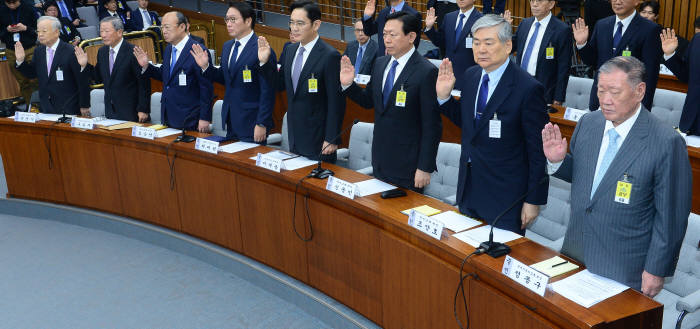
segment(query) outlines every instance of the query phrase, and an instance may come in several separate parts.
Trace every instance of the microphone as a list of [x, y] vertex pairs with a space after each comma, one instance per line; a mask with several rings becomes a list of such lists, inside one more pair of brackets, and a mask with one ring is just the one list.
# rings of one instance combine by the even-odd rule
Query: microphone
[[196, 111], [192, 111], [186, 116], [184, 122], [183, 121], [182, 133], [175, 140], [175, 142], [182, 142], [187, 143], [195, 141], [196, 137], [189, 135], [186, 134], [185, 125], [187, 121], [191, 118], [194, 113], [198, 113]]
[[482, 249], [481, 253], [485, 253], [494, 258], [497, 258], [504, 255], [510, 253], [511, 249], [509, 246], [504, 243], [494, 242], [493, 239], [493, 232], [495, 225], [501, 217], [502, 217], [509, 211], [522, 201], [533, 191], [546, 181], [548, 181], [549, 175], [545, 175], [539, 182], [524, 194], [497, 216], [491, 224], [491, 227], [489, 235], [489, 240], [481, 243], [478, 249]]
[[344, 129], [335, 137], [329, 142], [329, 144], [322, 148], [321, 152], [319, 154], [319, 158], [318, 162], [317, 167], [313, 169], [307, 177], [320, 179], [324, 179], [329, 176], [333, 176], [334, 172], [329, 169], [322, 168], [322, 162], [320, 158], [324, 150], [329, 146], [342, 135], [350, 128], [359, 122], [359, 119], [354, 119], [351, 125], [348, 126]]
[[[551, 106], [552, 104], [547, 104], [547, 110], [549, 114], [557, 113], [559, 111]], [[546, 91], [544, 95], [546, 96], [549, 95], [549, 94], [556, 85], [553, 85]], [[554, 100], [552, 100], [552, 102], [553, 104]]]
[[[76, 98], [79, 94], [79, 92], [70, 96], [63, 104], [60, 109], [61, 109], [62, 117], [57, 120], [56, 122], [61, 123], [67, 123], [71, 121], [71, 118], [66, 116], [65, 108], [68, 103], [69, 103]], [[51, 104], [55, 108], [54, 100], [52, 96], [50, 94], [49, 96], [49, 100]]]

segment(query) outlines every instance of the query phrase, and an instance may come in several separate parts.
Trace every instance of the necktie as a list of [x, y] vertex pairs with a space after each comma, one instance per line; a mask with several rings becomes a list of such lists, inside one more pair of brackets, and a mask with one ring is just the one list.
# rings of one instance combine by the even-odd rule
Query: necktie
[[487, 104], [488, 99], [489, 77], [487, 73], [483, 77], [477, 100], [477, 105], [475, 114], [474, 119], [474, 126], [480, 120], [483, 113]]
[[357, 76], [359, 74], [362, 61], [363, 57], [363, 49], [360, 45], [355, 63], [355, 75]]
[[540, 26], [540, 22], [536, 22], [535, 25], [535, 29], [529, 41], [525, 52], [522, 58], [521, 67], [526, 70], [529, 64], [532, 53], [538, 34]]
[[234, 71], [233, 67], [234, 67], [237, 60], [238, 53], [238, 49], [240, 45], [240, 41], [236, 41], [234, 45], [228, 65], [228, 70], [232, 77], [234, 75]]
[[52, 64], [53, 59], [54, 55], [54, 50], [51, 48], [47, 48], [48, 55], [47, 60], [47, 69], [48, 75], [50, 75]]
[[398, 62], [397, 60], [393, 60], [392, 65], [388, 73], [384, 84], [383, 93], [383, 102], [385, 109], [388, 105], [388, 103], [394, 83], [394, 79], [396, 71], [396, 67], [398, 66]]
[[597, 188], [609, 167], [615, 157], [618, 150], [617, 139], [619, 138], [619, 134], [613, 129], [608, 130], [609, 143], [606, 151], [601, 162], [600, 166], [595, 175], [591, 191], [591, 199], [597, 189]]
[[613, 49], [617, 49], [622, 36], [623, 23], [622, 22], [618, 22], [616, 31], [613, 38]]
[[113, 69], [115, 58], [115, 53], [114, 49], [110, 48], [109, 53], [109, 70], [111, 76], [111, 74]]
[[171, 58], [169, 72], [170, 76], [172, 76], [174, 65], [175, 67], [176, 61], [177, 49], [173, 46], [171, 46], [172, 48]]
[[459, 22], [457, 28], [456, 26], [455, 35], [455, 45], [457, 45], [459, 41], [459, 38], [461, 34], [463, 27], [463, 20], [465, 17], [466, 16], [462, 13], [461, 13], [459, 18]]
[[62, 1], [58, 1], [60, 11], [62, 16], [67, 18], [71, 21], [73, 20], [64, 2], [64, 1], [60, 0]]
[[152, 25], [152, 21], [148, 12], [144, 10], [141, 11], [144, 18], [145, 25], [146, 27], [150, 27]]
[[299, 49], [294, 65], [292, 73], [292, 79], [294, 92], [296, 92], [297, 87], [303, 65], [303, 55], [305, 51], [305, 48], [300, 45]]

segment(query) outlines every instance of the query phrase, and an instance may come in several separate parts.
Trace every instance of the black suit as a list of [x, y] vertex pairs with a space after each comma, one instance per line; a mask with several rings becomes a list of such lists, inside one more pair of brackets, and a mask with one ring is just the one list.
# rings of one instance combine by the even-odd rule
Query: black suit
[[134, 46], [122, 38], [122, 43], [115, 57], [111, 75], [109, 69], [109, 46], [102, 46], [98, 51], [96, 68], [88, 64], [86, 71], [96, 83], [104, 83], [104, 92], [105, 116], [110, 119], [114, 119], [130, 121], [138, 121], [137, 112], [150, 113], [149, 99], [150, 83], [141, 73], [141, 67], [133, 54]]
[[[363, 23], [364, 33], [370, 37], [375, 34], [377, 34], [378, 44], [379, 47], [377, 52], [378, 56], [383, 56], [386, 52], [383, 40], [383, 31], [387, 17], [391, 11], [391, 7], [387, 6], [380, 11], [375, 22], [374, 15], [365, 20], [363, 16]], [[421, 14], [413, 8], [408, 5], [405, 1], [401, 10], [402, 12], [406, 12], [417, 17], [420, 22], [422, 20]], [[419, 45], [420, 39], [420, 32], [414, 42], [416, 49]]]
[[[647, 109], [651, 109], [659, 74], [661, 53], [660, 30], [657, 24], [642, 17], [637, 12], [622, 36], [617, 49], [613, 50], [613, 34], [617, 16], [610, 16], [597, 22], [590, 40], [579, 52], [581, 58], [585, 64], [595, 67], [596, 71], [608, 60], [621, 55], [624, 50], [629, 49], [631, 56], [635, 57], [644, 63], [646, 70], [646, 93], [642, 103]], [[590, 96], [589, 105], [589, 110], [597, 110], [599, 106], [597, 91], [598, 72], [596, 72]]]
[[[278, 71], [273, 60], [269, 60], [263, 67], [264, 73], [277, 89], [286, 91], [287, 99], [287, 117], [290, 151], [312, 159], [318, 159], [318, 155], [321, 151], [324, 141], [334, 144], [339, 144], [339, 140], [334, 140], [340, 131], [345, 111], [345, 99], [341, 94], [339, 79], [340, 53], [318, 37], [316, 44], [310, 51], [299, 78], [296, 93], [293, 88], [292, 77], [293, 64], [299, 47], [299, 43], [291, 44], [284, 49], [281, 55], [284, 59]], [[309, 92], [308, 81], [312, 75], [317, 79], [318, 88], [317, 92]], [[321, 156], [322, 160], [332, 162], [336, 161], [336, 153]]]
[[116, 16], [122, 19], [125, 33], [126, 32], [128, 32], [132, 31], [131, 23], [131, 19], [127, 17], [126, 12], [122, 11], [118, 11], [114, 13], [114, 15], [110, 14], [109, 11], [105, 10], [105, 11], [100, 13], [99, 15], [99, 19], [100, 21], [105, 18], [107, 17]]
[[21, 23], [28, 27], [26, 31], [18, 32], [20, 37], [20, 41], [24, 48], [28, 49], [34, 46], [37, 40], [37, 20], [35, 17], [31, 6], [22, 3], [17, 9], [11, 10], [7, 7], [0, 7], [0, 39], [6, 46], [9, 50], [14, 51], [14, 33], [8, 32], [7, 27], [14, 24]]
[[[537, 57], [537, 65], [535, 77], [545, 88], [545, 100], [549, 105], [554, 101], [564, 102], [569, 78], [573, 42], [572, 31], [568, 25], [552, 15], [545, 31], [539, 31], [540, 34], [544, 33], [539, 49], [533, 49], [531, 56], [531, 60]], [[531, 17], [522, 21], [517, 30], [514, 40], [514, 45], [517, 50], [516, 62], [519, 66], [526, 51], [527, 43], [527, 38], [530, 30], [535, 21], [535, 17]], [[546, 50], [549, 47], [555, 48], [553, 58], [547, 59]]]
[[698, 115], [700, 112], [700, 33], [697, 33], [692, 39], [690, 44], [685, 52], [678, 51], [672, 57], [665, 61], [665, 65], [682, 81], [688, 83], [688, 90], [680, 121], [679, 127], [682, 132], [688, 132], [694, 135], [700, 134], [700, 122]]
[[[362, 60], [360, 64], [359, 74], [368, 75], [372, 75], [372, 69], [374, 61], [377, 56], [377, 52], [378, 46], [376, 41], [369, 39], [365, 47], [363, 54]], [[356, 62], [359, 46], [359, 42], [355, 40], [349, 43], [348, 44], [345, 51], [343, 55], [347, 55], [354, 66], [357, 67], [358, 64]]]
[[[393, 56], [382, 56], [375, 61], [371, 80], [365, 89], [353, 83], [345, 92], [354, 101], [365, 108], [374, 108], [374, 127], [372, 147], [372, 163], [374, 177], [402, 187], [414, 189], [414, 178], [417, 169], [430, 173], [436, 170], [436, 156], [442, 133], [442, 123], [438, 108], [435, 86], [438, 69], [415, 50], [396, 79], [386, 109], [383, 103], [383, 76], [387, 67], [393, 60]], [[403, 88], [406, 93], [405, 107], [396, 106], [396, 93]]]
[[76, 38], [82, 38], [79, 32], [75, 26], [68, 19], [64, 17], [60, 17], [58, 18], [62, 25], [59, 37], [64, 42], [70, 43]]
[[[144, 17], [139, 8], [131, 11], [131, 26], [134, 31], [139, 31], [144, 30], [145, 23], [144, 22]], [[151, 25], [160, 26], [161, 23], [156, 12], [152, 11], [148, 11], [151, 21]]]
[[[32, 62], [23, 61], [17, 69], [28, 78], [38, 78], [39, 84], [41, 112], [61, 114], [64, 107], [67, 114], [80, 114], [80, 108], [90, 108], [88, 81], [82, 72], [76, 59], [73, 46], [59, 40], [53, 59], [51, 69], [47, 72], [46, 46], [42, 45], [36, 47]], [[60, 67], [63, 77], [62, 82], [56, 72]]]

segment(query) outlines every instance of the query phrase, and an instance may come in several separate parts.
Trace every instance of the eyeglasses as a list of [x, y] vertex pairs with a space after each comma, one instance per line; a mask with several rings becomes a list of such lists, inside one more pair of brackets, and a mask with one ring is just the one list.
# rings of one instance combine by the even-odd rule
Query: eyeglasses
[[538, 4], [551, 1], [553, 0], [530, 0], [531, 3], [538, 3]]
[[308, 23], [304, 21], [292, 21], [290, 20], [289, 22], [289, 26], [290, 28], [293, 27], [301, 28], [305, 26]]
[[227, 16], [229, 17], [225, 17], [224, 20], [226, 23], [230, 23], [235, 24], [239, 19], [235, 17], [231, 16]]

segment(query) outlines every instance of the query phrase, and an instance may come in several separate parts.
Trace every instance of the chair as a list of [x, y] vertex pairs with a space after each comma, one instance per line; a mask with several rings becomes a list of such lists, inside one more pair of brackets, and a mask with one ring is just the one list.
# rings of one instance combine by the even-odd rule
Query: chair
[[549, 190], [547, 204], [540, 207], [540, 212], [538, 216], [526, 231], [526, 237], [542, 245], [558, 251], [561, 249], [570, 218], [570, 183], [564, 181], [554, 177], [550, 176]]
[[218, 136], [226, 136], [227, 132], [223, 127], [223, 122], [221, 122], [221, 115], [223, 100], [218, 100], [213, 104], [212, 117], [212, 124], [211, 122], [212, 128], [211, 133]]
[[[77, 12], [79, 17], [85, 21], [85, 25], [90, 26], [99, 27], [99, 18], [97, 14], [96, 7], [94, 6], [85, 6], [83, 7], [76, 7]], [[81, 34], [84, 40], [89, 39], [81, 30]]]
[[287, 126], [287, 113], [285, 113], [283, 117], [283, 121], [281, 131], [281, 135], [280, 133], [270, 134], [268, 137], [267, 142], [268, 146], [269, 146], [281, 149], [285, 151], [289, 151], [289, 146]]
[[150, 104], [151, 111], [150, 115], [151, 119], [151, 123], [156, 124], [161, 124], [161, 99], [162, 93], [160, 92], [156, 92], [151, 95], [151, 106]]
[[90, 93], [90, 112], [93, 117], [104, 117], [105, 115], [104, 93], [104, 89], [93, 89]]
[[81, 35], [83, 40], [87, 40], [94, 39], [99, 37], [98, 27], [96, 25], [94, 25], [83, 27], [78, 27], [77, 29], [80, 34]]
[[568, 85], [566, 91], [565, 101], [562, 106], [578, 109], [588, 109], [589, 105], [589, 99], [592, 86], [594, 80], [587, 78], [582, 78], [570, 76]]
[[686, 96], [686, 94], [679, 92], [662, 89], [656, 89], [653, 101], [651, 112], [654, 115], [663, 122], [673, 127], [678, 127]]
[[338, 164], [349, 169], [351, 169], [367, 175], [371, 175], [373, 170], [371, 162], [372, 158], [371, 154], [372, 146], [374, 123], [359, 122], [352, 127], [350, 135], [349, 146], [350, 147], [337, 150]]
[[138, 1], [127, 1], [127, 5], [131, 10], [135, 10], [139, 7], [138, 5]]
[[700, 305], [700, 249], [698, 243], [700, 240], [700, 216], [696, 214], [691, 213], [688, 219], [688, 224], [686, 234], [682, 244], [678, 262], [673, 277], [667, 278], [665, 282], [664, 287], [661, 291], [654, 299], [658, 302], [664, 304], [663, 325], [663, 329], [680, 328], [700, 328], [700, 312], [696, 312]]
[[7, 183], [3, 164], [2, 160], [2, 156], [0, 154], [0, 199], [5, 199], [8, 192], [8, 190]]
[[431, 174], [430, 183], [424, 188], [424, 194], [437, 199], [441, 200], [446, 203], [452, 205], [456, 205], [456, 199], [458, 175], [460, 165], [461, 147], [459, 144], [440, 142], [437, 155], [437, 170]]

